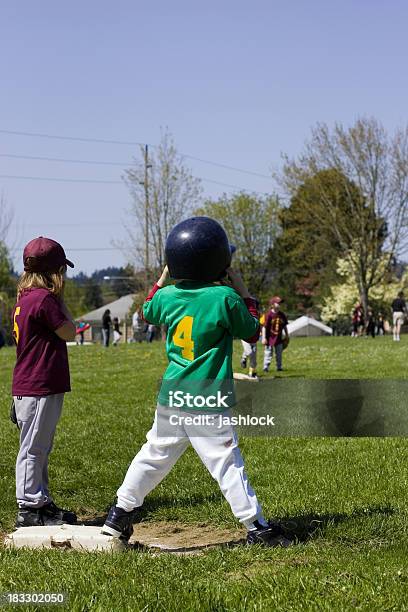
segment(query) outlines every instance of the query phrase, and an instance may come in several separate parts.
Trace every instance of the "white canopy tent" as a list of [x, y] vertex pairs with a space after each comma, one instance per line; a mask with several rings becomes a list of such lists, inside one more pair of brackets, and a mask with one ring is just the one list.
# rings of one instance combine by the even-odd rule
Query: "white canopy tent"
[[297, 319], [293, 321], [288, 324], [288, 328], [289, 336], [294, 337], [302, 337], [317, 336], [332, 335], [334, 331], [329, 327], [321, 322], [312, 318], [306, 316], [302, 316]]

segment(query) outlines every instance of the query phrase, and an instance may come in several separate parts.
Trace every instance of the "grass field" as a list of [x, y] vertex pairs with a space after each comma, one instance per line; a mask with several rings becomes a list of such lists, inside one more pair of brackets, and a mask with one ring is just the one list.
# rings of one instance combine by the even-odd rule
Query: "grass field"
[[[131, 551], [113, 554], [92, 554], [58, 551], [10, 551], [0, 547], [0, 591], [63, 591], [69, 594], [68, 609], [112, 611], [133, 610], [331, 610], [408, 610], [408, 442], [402, 438], [242, 438], [241, 445], [250, 479], [268, 516], [295, 521], [298, 542], [288, 549], [217, 548], [196, 556], [178, 556]], [[73, 391], [67, 395], [50, 466], [50, 478], [55, 500], [85, 517], [104, 516], [129, 463], [142, 443], [152, 420], [158, 381], [166, 362], [162, 343], [131, 345], [104, 350], [98, 346], [69, 348]], [[283, 377], [330, 378], [407, 378], [408, 337], [397, 345], [389, 338], [366, 339], [332, 338], [293, 340], [285, 355]], [[216, 485], [190, 448], [161, 485], [147, 498], [142, 516], [145, 522], [169, 521], [177, 524], [234, 529], [238, 526]], [[3, 533], [12, 529], [15, 516], [14, 483], [14, 463], [18, 445], [18, 432], [8, 420], [10, 378], [14, 361], [13, 349], [0, 350], [1, 427], [0, 432], [0, 527]], [[239, 370], [239, 344], [234, 359]]]

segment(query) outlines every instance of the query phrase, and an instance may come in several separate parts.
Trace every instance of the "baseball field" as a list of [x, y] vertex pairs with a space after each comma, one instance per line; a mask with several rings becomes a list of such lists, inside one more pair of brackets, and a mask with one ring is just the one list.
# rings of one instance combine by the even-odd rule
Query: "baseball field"
[[[66, 592], [68, 599], [67, 609], [75, 611], [196, 610], [340, 610], [408, 610], [408, 441], [401, 437], [366, 438], [362, 437], [279, 438], [249, 437], [240, 441], [251, 483], [263, 505], [266, 516], [284, 519], [297, 541], [289, 548], [264, 549], [239, 545], [204, 548], [205, 544], [239, 540], [239, 527], [217, 487], [190, 448], [161, 485], [147, 498], [141, 516], [141, 532], [160, 538], [181, 537], [189, 555], [137, 550], [111, 554], [65, 551], [5, 550], [0, 543], [0, 592]], [[84, 521], [100, 525], [130, 462], [143, 441], [152, 420], [159, 379], [166, 364], [162, 342], [105, 349], [95, 345], [69, 348], [73, 392], [67, 395], [50, 462], [51, 489], [58, 504], [76, 511]], [[396, 344], [390, 338], [354, 339], [346, 338], [294, 339], [285, 354], [284, 370], [279, 377], [407, 379], [407, 338]], [[8, 419], [10, 382], [15, 350], [8, 348], [0, 350], [1, 427], [0, 432], [0, 530], [3, 535], [12, 529], [15, 517], [14, 464], [18, 446], [18, 432]], [[240, 344], [235, 352], [236, 368], [239, 372]]]

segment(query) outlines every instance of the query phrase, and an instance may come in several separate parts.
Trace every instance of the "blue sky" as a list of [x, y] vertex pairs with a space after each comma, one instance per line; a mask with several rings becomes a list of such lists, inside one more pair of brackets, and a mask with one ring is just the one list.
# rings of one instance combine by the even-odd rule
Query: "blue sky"
[[[357, 0], [327, 1], [223, 0], [155, 2], [90, 0], [63, 2], [3, 1], [0, 6], [0, 130], [43, 133], [79, 137], [158, 143], [161, 126], [168, 126], [174, 137], [179, 151], [197, 157], [269, 175], [272, 167], [279, 167], [281, 151], [296, 156], [316, 121], [351, 123], [359, 115], [374, 115], [390, 130], [407, 121], [407, 43], [408, 4], [400, 0]], [[0, 178], [0, 188], [15, 211], [15, 222], [11, 239], [15, 248], [37, 235], [47, 235], [61, 241], [79, 271], [126, 263], [122, 253], [112, 249], [112, 240], [124, 238], [123, 222], [130, 200], [125, 186], [118, 184], [69, 183]], [[75, 159], [125, 162], [124, 167], [137, 152], [138, 147], [46, 139], [0, 133], [0, 175], [109, 180], [120, 180], [121, 167], [82, 165], [8, 158], [3, 155], [47, 156]], [[273, 181], [189, 160], [194, 175], [261, 192], [273, 190]], [[204, 181], [205, 195], [214, 196], [234, 190]], [[16, 251], [16, 268], [20, 270], [20, 253]]]

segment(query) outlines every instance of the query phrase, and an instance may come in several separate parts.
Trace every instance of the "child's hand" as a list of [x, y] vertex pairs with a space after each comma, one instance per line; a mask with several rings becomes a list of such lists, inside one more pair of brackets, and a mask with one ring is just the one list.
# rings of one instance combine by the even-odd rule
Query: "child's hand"
[[228, 275], [230, 281], [230, 285], [239, 293], [241, 297], [245, 299], [251, 297], [242, 279], [240, 274], [232, 268], [230, 266], [226, 271]]
[[266, 346], [267, 345], [267, 341], [264, 337], [264, 339], [262, 339], [262, 345]]
[[166, 281], [169, 276], [169, 272], [167, 264], [164, 268], [162, 273], [161, 276], [157, 282], [157, 286], [158, 285], [161, 287], [163, 287]]

